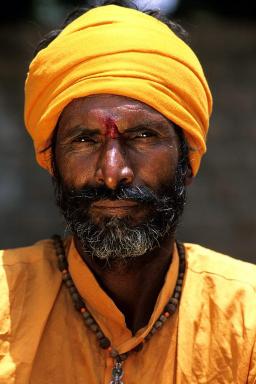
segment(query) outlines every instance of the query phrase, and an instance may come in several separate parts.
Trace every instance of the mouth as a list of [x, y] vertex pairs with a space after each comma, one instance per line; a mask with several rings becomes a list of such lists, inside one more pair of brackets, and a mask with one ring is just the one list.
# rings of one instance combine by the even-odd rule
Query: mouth
[[91, 208], [95, 209], [114, 210], [128, 210], [137, 206], [138, 206], [138, 203], [134, 201], [128, 200], [111, 200], [105, 199], [107, 200], [101, 200], [94, 202], [91, 206]]
[[99, 223], [102, 219], [107, 218], [122, 218], [131, 219], [134, 225], [139, 223], [143, 220], [148, 213], [148, 208], [139, 202], [132, 200], [117, 200], [104, 199], [93, 202], [90, 207], [90, 211], [91, 217], [94, 222]]

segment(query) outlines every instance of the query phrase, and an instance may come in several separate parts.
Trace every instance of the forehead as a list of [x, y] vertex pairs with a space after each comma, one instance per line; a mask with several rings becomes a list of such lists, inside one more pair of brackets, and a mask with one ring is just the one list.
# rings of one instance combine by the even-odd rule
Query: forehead
[[98, 128], [98, 124], [107, 124], [111, 119], [117, 126], [121, 132], [130, 126], [136, 124], [140, 124], [143, 122], [147, 121], [172, 125], [170, 121], [164, 116], [153, 108], [142, 102], [123, 96], [104, 94], [94, 95], [76, 99], [66, 106], [61, 115], [59, 122], [60, 125], [65, 126], [84, 124], [88, 125], [92, 128]]

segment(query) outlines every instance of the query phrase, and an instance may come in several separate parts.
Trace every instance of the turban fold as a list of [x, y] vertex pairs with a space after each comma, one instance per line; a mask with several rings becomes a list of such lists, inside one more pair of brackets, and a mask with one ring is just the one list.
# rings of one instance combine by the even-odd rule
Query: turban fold
[[212, 106], [211, 94], [200, 63], [192, 50], [163, 23], [153, 17], [133, 9], [112, 5], [108, 5], [95, 8], [87, 12], [72, 22], [44, 49], [39, 52], [30, 65], [25, 87], [25, 125], [34, 142], [37, 160], [41, 166], [51, 171], [50, 148], [52, 136], [62, 110], [74, 99], [97, 94], [113, 94], [133, 98], [149, 105], [183, 129], [189, 146], [189, 157], [193, 175], [197, 173], [202, 155], [206, 150], [206, 138]]

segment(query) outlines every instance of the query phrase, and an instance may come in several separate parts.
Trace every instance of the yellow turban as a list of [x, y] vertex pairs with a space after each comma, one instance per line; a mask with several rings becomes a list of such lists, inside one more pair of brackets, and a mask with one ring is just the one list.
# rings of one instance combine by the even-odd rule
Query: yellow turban
[[39, 52], [30, 65], [25, 87], [25, 124], [34, 142], [37, 160], [41, 166], [51, 171], [50, 149], [46, 150], [50, 146], [52, 136], [60, 115], [63, 110], [73, 99], [95, 94], [114, 94], [129, 97], [143, 102], [152, 107], [183, 129], [190, 148], [189, 157], [194, 176], [197, 173], [202, 155], [206, 150], [206, 138], [212, 106], [211, 94], [201, 66], [194, 52], [163, 23], [153, 17], [132, 9], [111, 5], [91, 9], [71, 23], [44, 49]]

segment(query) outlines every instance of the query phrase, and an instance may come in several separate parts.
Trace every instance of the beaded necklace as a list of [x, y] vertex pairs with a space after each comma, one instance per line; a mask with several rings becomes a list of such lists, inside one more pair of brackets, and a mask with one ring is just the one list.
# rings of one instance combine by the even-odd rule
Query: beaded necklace
[[169, 317], [174, 314], [178, 306], [181, 294], [186, 263], [185, 260], [185, 251], [183, 243], [176, 242], [179, 256], [179, 271], [174, 292], [171, 298], [170, 298], [163, 311], [144, 340], [137, 346], [126, 353], [120, 354], [118, 352], [111, 344], [110, 340], [106, 337], [93, 317], [87, 308], [82, 298], [78, 292], [73, 281], [68, 269], [68, 264], [63, 243], [61, 237], [55, 234], [52, 238], [53, 239], [58, 259], [58, 265], [62, 275], [62, 279], [69, 291], [76, 309], [80, 314], [86, 326], [90, 328], [92, 332], [94, 332], [101, 348], [103, 349], [107, 349], [114, 362], [112, 372], [112, 378], [109, 384], [124, 384], [122, 380], [124, 373], [122, 366], [123, 363], [132, 352], [139, 352], [143, 347], [145, 343], [149, 341], [154, 334], [160, 329]]

